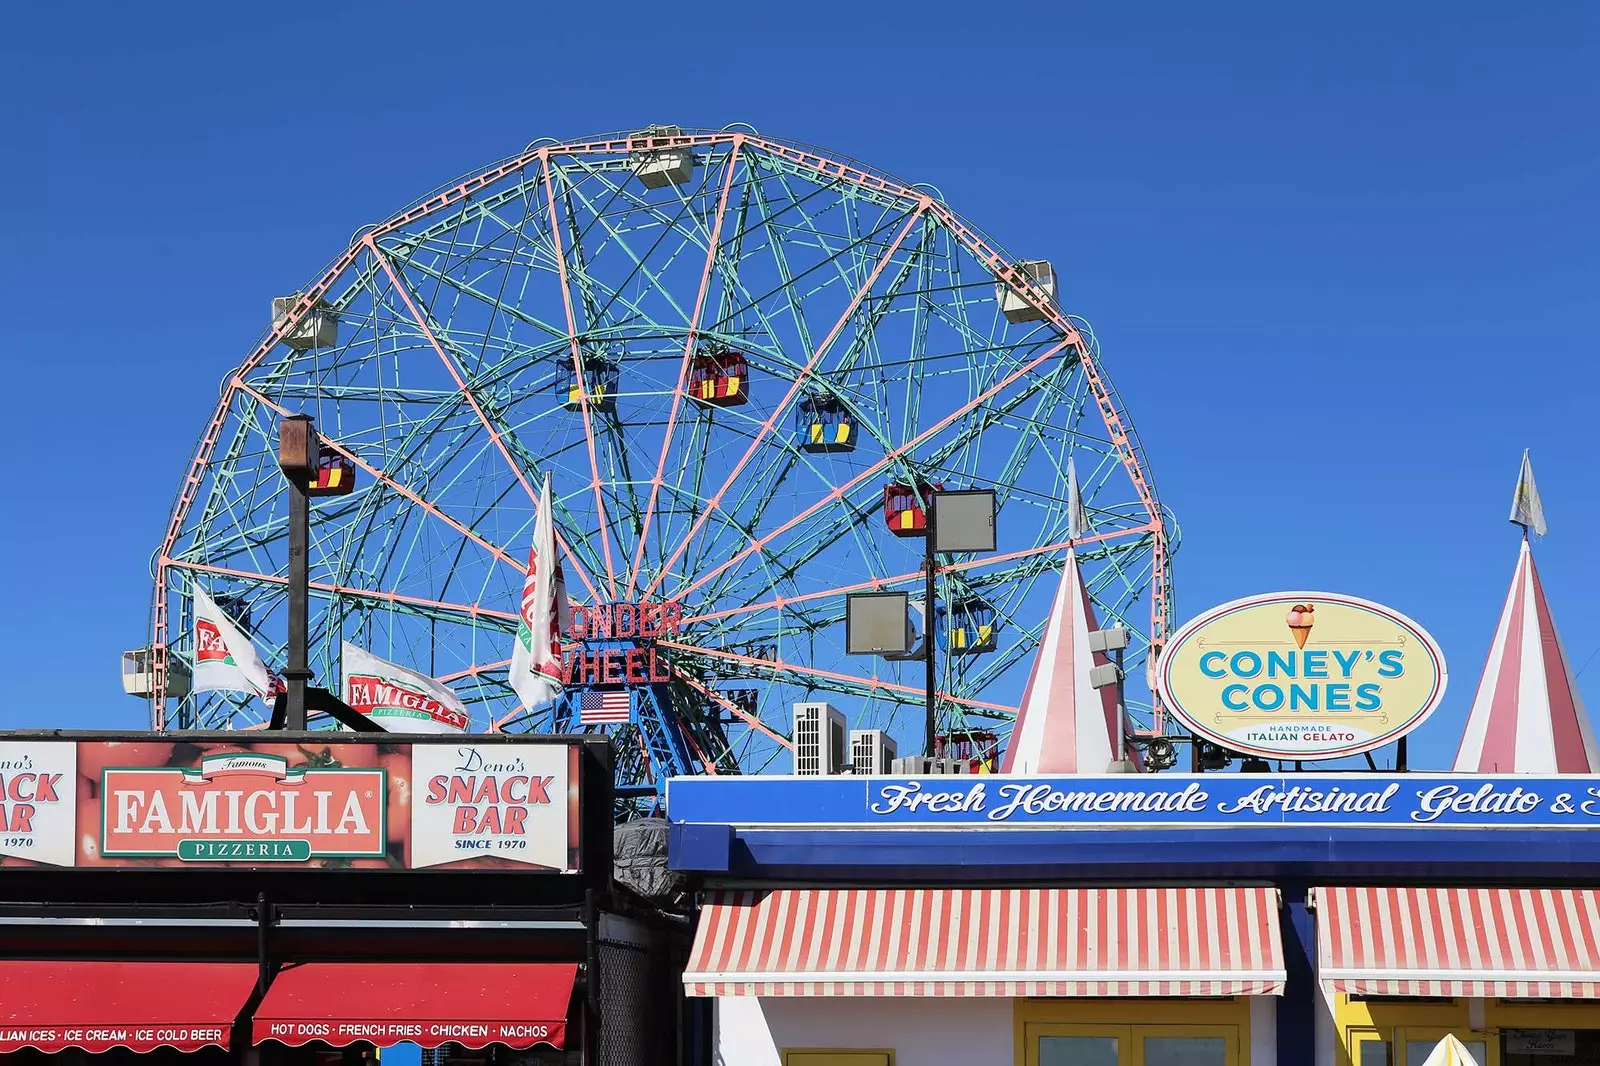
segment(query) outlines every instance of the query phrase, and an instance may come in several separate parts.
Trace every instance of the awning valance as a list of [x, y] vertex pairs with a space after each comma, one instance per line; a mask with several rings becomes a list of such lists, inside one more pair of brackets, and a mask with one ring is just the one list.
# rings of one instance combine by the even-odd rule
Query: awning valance
[[0, 960], [0, 1054], [31, 1048], [50, 1053], [73, 1047], [98, 1054], [121, 1046], [142, 1054], [165, 1046], [191, 1053], [209, 1045], [227, 1046], [236, 1017], [255, 988], [259, 970], [254, 963], [66, 961]]
[[1600, 891], [1577, 889], [1392, 888], [1320, 888], [1315, 891], [1319, 949], [1319, 977], [1335, 991], [1370, 995], [1535, 998], [1600, 998]]
[[1275, 888], [1087, 888], [1083, 889], [798, 889], [714, 892], [703, 909], [684, 985], [690, 996], [1209, 996], [1281, 994], [1285, 976]]
[[559, 1049], [565, 1046], [567, 1019], [577, 973], [576, 964], [468, 963], [423, 964], [351, 963], [311, 963], [286, 967], [276, 975], [254, 1017], [253, 1040], [258, 1044], [271, 1040], [295, 1047], [318, 1041], [339, 1047], [362, 1041], [382, 1047], [405, 1041], [431, 1049], [449, 1042], [476, 1050], [495, 1043], [522, 1050], [542, 1043]]

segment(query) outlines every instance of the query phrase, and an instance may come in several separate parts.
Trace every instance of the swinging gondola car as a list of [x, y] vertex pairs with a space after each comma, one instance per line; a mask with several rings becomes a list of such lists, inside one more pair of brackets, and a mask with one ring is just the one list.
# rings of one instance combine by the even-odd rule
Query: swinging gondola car
[[307, 489], [307, 496], [317, 497], [346, 495], [355, 489], [355, 466], [350, 460], [332, 448], [324, 447], [320, 451], [315, 474]]
[[580, 411], [586, 403], [591, 411], [611, 412], [615, 410], [616, 396], [619, 387], [620, 369], [617, 362], [602, 354], [588, 353], [583, 356], [584, 382], [580, 383], [576, 376], [570, 350], [557, 354], [557, 386], [568, 411]]
[[720, 407], [727, 407], [745, 404], [749, 399], [749, 369], [747, 360], [741, 352], [721, 347], [707, 347], [696, 354], [690, 369], [689, 388], [691, 398], [703, 404]]
[[803, 398], [797, 410], [796, 423], [797, 436], [802, 450], [815, 453], [848, 452], [855, 448], [856, 427], [855, 420], [836, 398], [809, 395]]
[[992, 652], [996, 648], [997, 620], [996, 611], [989, 602], [979, 597], [969, 597], [957, 603], [952, 611], [941, 608], [938, 613], [943, 644], [948, 653], [956, 655]]
[[1001, 756], [1001, 747], [997, 734], [988, 730], [967, 729], [953, 731], [949, 734], [935, 734], [934, 757], [967, 761], [970, 773], [998, 773]]
[[903, 537], [925, 536], [927, 524], [927, 508], [933, 492], [942, 489], [942, 485], [937, 483], [920, 483], [915, 485], [903, 483], [889, 483], [884, 488], [884, 512], [886, 524], [895, 535]]

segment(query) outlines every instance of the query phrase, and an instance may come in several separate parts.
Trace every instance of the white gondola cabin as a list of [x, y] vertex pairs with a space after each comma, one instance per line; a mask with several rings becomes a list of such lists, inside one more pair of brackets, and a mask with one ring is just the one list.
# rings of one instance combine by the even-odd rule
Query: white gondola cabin
[[693, 151], [689, 146], [671, 144], [673, 140], [683, 138], [682, 130], [675, 126], [650, 126], [629, 142], [634, 146], [628, 156], [635, 175], [648, 189], [661, 189], [673, 185], [681, 185], [691, 181], [696, 164]]
[[[290, 348], [297, 351], [331, 347], [337, 344], [338, 332], [338, 319], [330, 304], [319, 299], [309, 312], [282, 336], [282, 341]], [[301, 301], [301, 293], [272, 299], [272, 323], [275, 330], [284, 326], [292, 310]]]
[[[996, 298], [1007, 321], [1013, 324], [1046, 320], [1046, 311], [1036, 305], [1037, 295], [1031, 299], [1020, 290], [1012, 287], [1003, 280], [996, 284]], [[1021, 261], [1017, 266], [1034, 288], [1041, 291], [1051, 304], [1055, 304], [1057, 297], [1057, 278], [1051, 262], [1045, 260]]]

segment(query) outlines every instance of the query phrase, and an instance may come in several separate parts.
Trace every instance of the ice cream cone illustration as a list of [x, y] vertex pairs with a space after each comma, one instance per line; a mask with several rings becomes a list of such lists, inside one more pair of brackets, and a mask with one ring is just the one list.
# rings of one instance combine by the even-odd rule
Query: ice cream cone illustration
[[1315, 623], [1314, 612], [1314, 605], [1304, 604], [1295, 604], [1287, 614], [1287, 624], [1298, 648], [1303, 649], [1307, 641], [1311, 630]]

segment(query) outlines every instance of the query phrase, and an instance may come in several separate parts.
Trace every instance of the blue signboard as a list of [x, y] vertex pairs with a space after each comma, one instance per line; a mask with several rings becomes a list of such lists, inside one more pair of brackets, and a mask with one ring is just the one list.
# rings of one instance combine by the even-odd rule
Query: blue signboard
[[705, 777], [672, 779], [668, 786], [668, 816], [673, 822], [757, 828], [1066, 829], [1361, 827], [1448, 829], [1600, 829], [1600, 776], [1556, 776], [1288, 774], [1279, 776], [1254, 774], [1164, 775], [1013, 777], [994, 775], [927, 777]]

